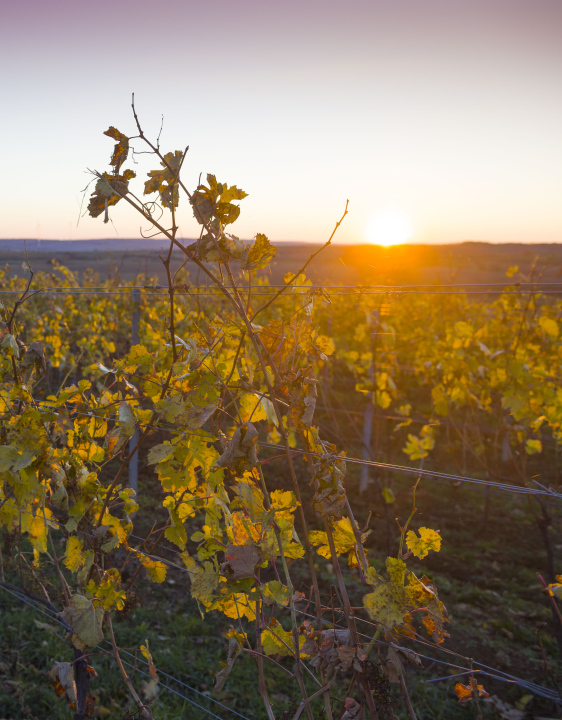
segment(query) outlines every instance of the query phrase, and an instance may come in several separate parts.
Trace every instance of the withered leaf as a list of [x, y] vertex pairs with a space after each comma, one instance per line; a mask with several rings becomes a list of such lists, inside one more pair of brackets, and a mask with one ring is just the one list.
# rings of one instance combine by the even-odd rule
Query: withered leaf
[[250, 422], [242, 425], [237, 429], [222, 455], [215, 464], [215, 468], [225, 467], [235, 474], [241, 475], [246, 471], [252, 470], [257, 465], [257, 441], [258, 433], [254, 425]]
[[348, 670], [353, 663], [353, 668], [363, 673], [362, 662], [366, 660], [366, 655], [362, 649], [351, 646], [351, 635], [349, 629], [336, 630], [330, 629], [320, 633], [316, 632], [309, 633], [306, 640], [301, 649], [301, 653], [308, 655], [311, 659], [310, 664], [317, 672], [327, 672], [335, 669]]
[[390, 682], [394, 684], [399, 684], [404, 672], [403, 665], [403, 661], [397, 650], [389, 646], [386, 661], [385, 672]]
[[59, 697], [67, 700], [69, 704], [73, 703], [75, 705], [77, 701], [77, 690], [75, 682], [73, 664], [66, 662], [55, 662], [55, 664], [48, 673], [50, 681]]
[[257, 548], [253, 545], [237, 545], [229, 544], [226, 549], [225, 554], [226, 561], [221, 567], [221, 574], [228, 579], [234, 581], [254, 577], [257, 568], [261, 561], [261, 557]]
[[[311, 503], [318, 514], [324, 517], [340, 517], [346, 505], [346, 495], [343, 483], [346, 471], [346, 466], [343, 457], [333, 454], [323, 457], [313, 465], [315, 473], [311, 481], [316, 491]], [[325, 443], [326, 449], [335, 452], [335, 446]]]
[[128, 191], [128, 181], [136, 176], [135, 172], [127, 169], [123, 174], [115, 176], [104, 172], [97, 182], [95, 188], [88, 205], [88, 211], [91, 217], [95, 218], [104, 213], [106, 206], [112, 206], [117, 204]]
[[32, 342], [29, 346], [22, 360], [22, 366], [25, 370], [24, 375], [24, 382], [28, 382], [33, 373], [36, 372], [39, 377], [45, 374], [47, 369], [45, 353], [43, 344], [39, 342]]
[[351, 697], [347, 697], [344, 704], [346, 711], [340, 720], [354, 720], [360, 716], [362, 705]]
[[295, 378], [290, 385], [290, 392], [291, 404], [287, 418], [289, 428], [296, 430], [301, 429], [302, 425], [308, 428], [311, 426], [317, 398], [317, 380], [307, 375], [300, 369]]
[[111, 125], [108, 130], [103, 134], [117, 141], [110, 161], [110, 165], [116, 167], [118, 172], [119, 168], [127, 158], [129, 149], [129, 138]]

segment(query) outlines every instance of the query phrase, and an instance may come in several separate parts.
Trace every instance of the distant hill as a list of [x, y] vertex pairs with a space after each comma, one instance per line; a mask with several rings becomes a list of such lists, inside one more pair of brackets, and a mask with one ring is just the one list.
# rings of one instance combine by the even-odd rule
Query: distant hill
[[[154, 250], [166, 242], [163, 240], [159, 243], [158, 239], [125, 239], [116, 238], [108, 239], [77, 240], [73, 241], [28, 239], [0, 240], [0, 253], [7, 252], [23, 252], [26, 244], [28, 252], [53, 253], [97, 252], [104, 251], [116, 252]], [[191, 243], [191, 239], [180, 239], [181, 242]]]

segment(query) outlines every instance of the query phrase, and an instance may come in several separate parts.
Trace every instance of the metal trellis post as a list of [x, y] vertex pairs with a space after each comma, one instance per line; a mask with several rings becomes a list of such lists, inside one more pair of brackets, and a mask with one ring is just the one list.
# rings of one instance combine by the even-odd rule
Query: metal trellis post
[[[367, 403], [364, 413], [364, 420], [362, 444], [362, 458], [365, 460], [374, 460], [371, 441], [373, 418], [374, 413], [376, 372], [375, 369], [376, 335], [372, 334], [371, 348], [372, 356], [371, 364], [369, 370], [369, 380], [374, 390], [368, 393], [367, 398]], [[360, 482], [359, 487], [360, 493], [365, 492], [371, 482], [368, 465], [362, 465], [360, 473]], [[379, 322], [379, 315], [378, 310], [374, 310], [367, 315], [368, 326], [371, 333], [377, 333]]]
[[[132, 294], [133, 305], [131, 342], [132, 346], [139, 344], [140, 303], [140, 290], [135, 288]], [[135, 495], [138, 495], [138, 463], [139, 453], [137, 451], [130, 460], [129, 467], [129, 487], [135, 491]], [[139, 440], [139, 430], [137, 429], [131, 438], [129, 444], [129, 454], [135, 448]]]

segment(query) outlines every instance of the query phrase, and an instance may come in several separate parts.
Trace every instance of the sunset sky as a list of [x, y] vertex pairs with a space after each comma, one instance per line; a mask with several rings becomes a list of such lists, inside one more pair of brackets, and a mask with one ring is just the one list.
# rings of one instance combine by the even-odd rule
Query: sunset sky
[[[208, 2], [124, 0], [20, 0], [2, 5], [0, 29], [2, 64], [0, 238], [70, 239], [139, 236], [139, 220], [121, 202], [111, 213], [114, 226], [84, 216], [77, 225], [82, 190], [90, 179], [86, 168], [107, 169], [113, 142], [102, 134], [110, 124], [131, 135], [135, 130], [129, 102], [133, 91], [145, 131], [156, 137], [164, 114], [161, 144], [164, 152], [190, 146], [183, 180], [194, 189], [201, 171], [249, 192], [233, 232], [246, 239], [264, 231], [273, 240], [326, 240], [349, 198], [349, 214], [337, 237], [338, 242], [401, 241], [444, 243], [470, 239], [497, 242], [562, 242], [562, 0], [248, 0]], [[191, 238], [197, 230], [187, 201], [181, 200], [180, 235]], [[146, 171], [158, 165], [150, 156], [141, 156], [136, 187], [140, 190]]]

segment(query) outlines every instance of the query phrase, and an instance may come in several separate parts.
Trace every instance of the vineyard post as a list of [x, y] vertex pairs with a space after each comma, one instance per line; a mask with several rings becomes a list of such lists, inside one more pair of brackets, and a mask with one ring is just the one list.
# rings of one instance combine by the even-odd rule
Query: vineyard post
[[[131, 329], [131, 346], [139, 345], [140, 302], [140, 289], [134, 288], [132, 293], [133, 307]], [[136, 496], [138, 496], [138, 451], [132, 455], [129, 464], [129, 487], [134, 490]], [[137, 428], [129, 442], [129, 454], [133, 453], [133, 450], [137, 447], [139, 439], [139, 431]]]
[[[367, 394], [367, 403], [364, 413], [364, 420], [362, 444], [362, 458], [365, 460], [374, 460], [371, 443], [373, 418], [376, 395], [375, 381], [376, 381], [375, 363], [376, 337], [375, 333], [378, 326], [378, 310], [372, 310], [367, 316], [367, 322], [368, 326], [371, 331], [371, 345], [372, 357], [369, 369], [369, 381], [373, 390]], [[369, 466], [361, 465], [359, 490], [362, 495], [371, 483], [371, 479], [369, 475]]]

